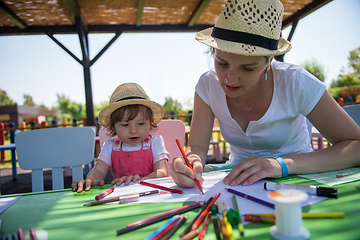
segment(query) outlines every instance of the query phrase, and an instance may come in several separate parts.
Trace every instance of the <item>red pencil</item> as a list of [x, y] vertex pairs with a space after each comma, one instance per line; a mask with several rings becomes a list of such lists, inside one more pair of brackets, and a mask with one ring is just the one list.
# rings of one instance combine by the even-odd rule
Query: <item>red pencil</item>
[[220, 196], [222, 194], [220, 193], [221, 192], [217, 193], [213, 199], [203, 212], [201, 214], [198, 218], [194, 223], [192, 226], [192, 230], [194, 230], [198, 228], [205, 217], [209, 211], [211, 207], [216, 201]]
[[37, 236], [36, 235], [35, 229], [34, 228], [30, 228], [30, 230], [29, 231], [31, 240], [38, 240]]
[[172, 192], [176, 193], [183, 194], [183, 191], [176, 189], [169, 188], [155, 184], [143, 181], [139, 181], [140, 184], [156, 188]]
[[211, 218], [211, 214], [212, 216], [211, 212], [208, 212], [208, 213], [204, 222], [203, 227], [200, 232], [198, 238], [200, 240], [202, 240], [205, 234]]
[[[193, 169], [183, 149], [183, 148], [180, 143], [178, 139], [176, 139], [176, 142], [179, 148], [188, 167], [193, 171]], [[194, 180], [195, 182], [202, 194], [204, 194], [202, 187], [199, 181], [195, 178]]]

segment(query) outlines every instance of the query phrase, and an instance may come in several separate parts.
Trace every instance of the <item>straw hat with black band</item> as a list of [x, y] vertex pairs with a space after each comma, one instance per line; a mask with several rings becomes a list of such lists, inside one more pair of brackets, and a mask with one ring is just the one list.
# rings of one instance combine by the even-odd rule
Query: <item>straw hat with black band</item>
[[153, 116], [153, 120], [155, 124], [159, 123], [164, 115], [164, 111], [163, 107], [159, 104], [155, 102], [150, 100], [146, 93], [141, 86], [135, 83], [125, 83], [118, 86], [115, 90], [111, 96], [109, 101], [109, 105], [101, 110], [98, 117], [99, 123], [106, 128], [110, 128], [110, 119], [113, 112], [118, 109], [125, 106], [138, 104], [143, 105], [148, 107], [152, 110]]
[[287, 52], [291, 49], [291, 44], [285, 39], [280, 37], [284, 8], [282, 4], [279, 0], [228, 0], [222, 12], [218, 18], [214, 27], [203, 30], [197, 33], [195, 37], [198, 41], [216, 49], [227, 52], [247, 56], [266, 56], [281, 55]]

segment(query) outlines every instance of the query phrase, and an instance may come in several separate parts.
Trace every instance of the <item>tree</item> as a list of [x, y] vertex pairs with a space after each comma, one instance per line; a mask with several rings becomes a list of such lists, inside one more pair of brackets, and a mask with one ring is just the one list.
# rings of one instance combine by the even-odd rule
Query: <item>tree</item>
[[360, 47], [350, 52], [350, 54], [349, 59], [348, 57], [350, 67], [354, 70], [354, 74], [357, 79], [360, 80]]
[[356, 78], [354, 74], [348, 74], [346, 75], [339, 75], [339, 77], [337, 81], [333, 80], [331, 84], [330, 85], [331, 88], [341, 87], [350, 86], [360, 85], [360, 81], [357, 79]]
[[23, 105], [26, 106], [33, 106], [34, 108], [35, 104], [32, 99], [32, 96], [25, 94], [23, 94], [24, 100], [24, 101]]
[[303, 65], [304, 68], [309, 72], [319, 79], [319, 80], [323, 82], [325, 81], [324, 68], [321, 64], [320, 64], [314, 59], [311, 61], [306, 61]]
[[6, 92], [6, 91], [0, 89], [0, 106], [11, 105], [13, 105], [18, 104], [16, 102], [9, 98], [9, 97]]
[[165, 102], [163, 106], [166, 115], [170, 115], [172, 111], [173, 112], [177, 115], [182, 108], [181, 102], [180, 104], [177, 100], [174, 100], [170, 97], [165, 97]]
[[66, 118], [74, 118], [78, 120], [86, 117], [86, 109], [84, 105], [80, 103], [77, 103], [73, 101], [71, 101], [63, 95], [61, 95], [57, 94], [58, 100], [58, 109], [62, 111], [65, 114]]

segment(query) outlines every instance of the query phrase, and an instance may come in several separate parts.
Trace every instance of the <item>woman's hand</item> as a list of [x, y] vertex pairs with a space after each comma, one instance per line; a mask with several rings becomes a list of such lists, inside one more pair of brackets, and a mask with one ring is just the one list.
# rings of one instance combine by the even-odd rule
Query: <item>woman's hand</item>
[[126, 186], [130, 184], [130, 182], [134, 182], [134, 183], [138, 181], [139, 179], [140, 181], [140, 176], [137, 174], [134, 175], [124, 176], [123, 177], [114, 179], [111, 183], [112, 184], [116, 184], [116, 186], [120, 186], [123, 182], [125, 186]]
[[275, 159], [271, 158], [263, 158], [251, 156], [246, 159], [240, 163], [236, 165], [228, 175], [224, 178], [223, 182], [228, 185], [234, 186], [238, 185], [242, 183], [243, 186], [248, 186], [261, 179], [268, 177], [274, 178], [278, 178], [282, 177], [282, 170], [280, 164]]
[[193, 158], [189, 157], [189, 161], [193, 168], [193, 170], [190, 169], [186, 164], [184, 159], [179, 157], [173, 159], [173, 161], [170, 167], [170, 172], [173, 179], [178, 186], [182, 187], [186, 187], [188, 188], [197, 186], [194, 180], [195, 178], [201, 182], [203, 181], [202, 178], [202, 173], [203, 169], [201, 161], [197, 158]]
[[73, 181], [72, 186], [71, 184], [73, 192], [77, 191], [79, 193], [83, 191], [84, 185], [85, 187], [84, 191], [89, 191], [91, 188], [91, 186], [95, 186], [99, 185], [100, 186], [104, 185], [104, 180], [97, 180], [87, 179], [85, 180], [77, 180]]

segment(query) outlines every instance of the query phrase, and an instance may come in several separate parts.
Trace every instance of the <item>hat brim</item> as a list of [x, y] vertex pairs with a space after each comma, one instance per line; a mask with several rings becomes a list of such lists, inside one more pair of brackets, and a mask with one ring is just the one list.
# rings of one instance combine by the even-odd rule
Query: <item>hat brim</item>
[[[291, 50], [292, 47], [290, 42], [285, 39], [280, 37], [277, 50], [270, 50], [265, 48], [259, 47], [255, 47], [252, 45], [224, 40], [212, 37], [211, 34], [213, 29], [212, 27], [198, 32], [195, 36], [196, 40], [211, 47], [227, 52], [247, 56], [267, 56], [282, 55]], [[253, 50], [250, 52], [246, 50], [246, 46], [252, 46]]]
[[110, 119], [113, 112], [118, 109], [124, 106], [137, 104], [142, 105], [149, 107], [152, 111], [153, 115], [153, 120], [156, 125], [160, 122], [164, 115], [164, 111], [163, 107], [159, 104], [153, 101], [146, 100], [140, 99], [133, 99], [131, 100], [125, 100], [120, 102], [116, 102], [109, 105], [102, 109], [99, 114], [98, 119], [99, 123], [106, 128], [110, 128]]

